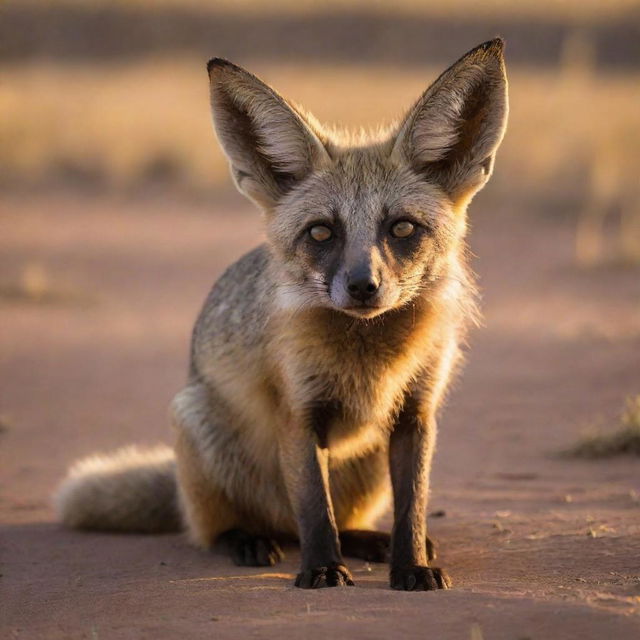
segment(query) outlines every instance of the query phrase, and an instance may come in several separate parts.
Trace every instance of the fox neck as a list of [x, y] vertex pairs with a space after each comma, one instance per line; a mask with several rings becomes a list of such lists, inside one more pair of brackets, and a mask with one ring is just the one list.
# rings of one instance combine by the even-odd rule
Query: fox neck
[[451, 365], [445, 374], [434, 374], [443, 355], [454, 348], [456, 354], [459, 329], [452, 321], [453, 317], [425, 299], [417, 299], [411, 305], [389, 311], [369, 321], [357, 320], [331, 309], [309, 309], [283, 321], [277, 332], [278, 338], [272, 345], [272, 361], [282, 384], [283, 400], [292, 418], [332, 406], [337, 413], [326, 427], [326, 441], [335, 459], [361, 454], [369, 448], [379, 444], [411, 385], [421, 376], [434, 377], [434, 385], [438, 386], [443, 375], [447, 378], [456, 357], [454, 352], [450, 357]]
[[276, 326], [272, 334], [273, 354], [284, 354], [297, 374], [314, 375], [319, 371], [352, 371], [354, 376], [377, 378], [402, 370], [410, 376], [414, 375], [421, 362], [428, 362], [431, 353], [439, 350], [440, 346], [452, 338], [460, 339], [473, 306], [473, 283], [462, 278], [450, 278], [437, 284], [433, 291], [421, 295], [401, 307], [392, 309], [369, 320], [354, 318], [334, 309], [320, 307], [303, 309], [294, 313], [283, 312], [276, 317]]

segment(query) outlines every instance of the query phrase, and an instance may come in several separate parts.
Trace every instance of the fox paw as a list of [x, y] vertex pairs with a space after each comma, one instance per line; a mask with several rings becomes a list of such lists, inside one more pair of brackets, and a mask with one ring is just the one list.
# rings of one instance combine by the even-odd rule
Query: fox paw
[[295, 586], [300, 588], [311, 589], [341, 586], [353, 586], [354, 584], [352, 577], [348, 569], [343, 565], [335, 563], [329, 566], [318, 567], [305, 570], [298, 574], [295, 581]]
[[444, 570], [438, 568], [434, 568], [422, 566], [415, 566], [405, 569], [392, 569], [390, 575], [390, 584], [393, 589], [411, 591], [446, 589], [451, 588], [451, 580]]
[[[342, 552], [345, 556], [357, 558], [370, 562], [389, 562], [391, 541], [389, 533], [369, 530], [345, 530], [340, 532], [340, 540]], [[432, 540], [427, 536], [426, 540], [427, 554], [428, 560], [431, 561], [436, 558], [436, 547]]]
[[361, 559], [370, 562], [388, 562], [390, 554], [390, 536], [388, 533], [368, 530], [346, 530], [339, 533], [342, 553], [346, 556]]
[[235, 529], [225, 533], [222, 537], [228, 544], [229, 552], [234, 563], [239, 566], [273, 566], [279, 562], [284, 558], [284, 554], [277, 541], [265, 536], [253, 535], [239, 529]]

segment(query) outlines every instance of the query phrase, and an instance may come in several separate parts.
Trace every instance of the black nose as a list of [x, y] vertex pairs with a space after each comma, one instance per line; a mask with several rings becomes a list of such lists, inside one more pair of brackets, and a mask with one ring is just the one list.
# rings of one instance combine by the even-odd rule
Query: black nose
[[378, 282], [368, 270], [365, 272], [356, 272], [350, 275], [347, 280], [347, 289], [351, 297], [357, 300], [364, 302], [374, 296], [380, 286]]

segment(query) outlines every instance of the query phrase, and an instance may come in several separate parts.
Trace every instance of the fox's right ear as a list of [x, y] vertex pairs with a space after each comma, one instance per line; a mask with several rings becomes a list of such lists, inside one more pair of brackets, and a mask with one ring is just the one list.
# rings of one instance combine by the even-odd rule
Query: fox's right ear
[[223, 59], [213, 58], [207, 65], [210, 81], [210, 91], [213, 120], [218, 137], [231, 166], [232, 175], [239, 190], [267, 211], [293, 186], [329, 158], [319, 134], [319, 125], [309, 116], [305, 116], [257, 78], [243, 69]]
[[399, 127], [393, 146], [392, 155], [409, 163], [415, 171], [437, 182], [449, 194], [455, 207], [463, 211], [472, 196], [488, 181], [492, 171], [495, 154], [504, 134], [508, 111], [507, 83], [503, 55], [503, 41], [499, 38], [483, 44], [470, 51], [441, 75], [418, 100]]

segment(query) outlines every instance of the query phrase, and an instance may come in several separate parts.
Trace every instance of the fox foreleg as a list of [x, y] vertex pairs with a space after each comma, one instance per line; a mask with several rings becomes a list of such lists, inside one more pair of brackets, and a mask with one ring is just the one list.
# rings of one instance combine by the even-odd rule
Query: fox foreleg
[[427, 547], [426, 516], [431, 462], [435, 444], [436, 426], [433, 410], [426, 399], [417, 392], [408, 396], [395, 424], [390, 439], [390, 467], [394, 499], [394, 522], [391, 544], [390, 583], [392, 588], [402, 590], [431, 590], [448, 588], [451, 582], [445, 572], [440, 569], [429, 567], [429, 557]]
[[282, 467], [288, 494], [298, 525], [302, 562], [301, 569], [294, 584], [301, 588], [320, 588], [324, 587], [354, 585], [351, 575], [344, 565], [341, 553], [339, 537], [329, 487], [329, 449], [319, 445], [317, 437], [307, 420], [295, 420], [280, 444], [280, 454]]

